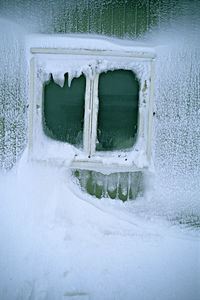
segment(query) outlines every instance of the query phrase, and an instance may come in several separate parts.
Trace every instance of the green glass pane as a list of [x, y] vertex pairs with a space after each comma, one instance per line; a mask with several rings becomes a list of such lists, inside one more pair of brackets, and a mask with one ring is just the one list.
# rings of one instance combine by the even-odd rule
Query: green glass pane
[[144, 178], [142, 172], [124, 172], [114, 173], [107, 175], [98, 172], [87, 170], [76, 170], [72, 172], [77, 179], [78, 179], [77, 183], [79, 183], [82, 190], [93, 196], [97, 198], [104, 198], [119, 199], [123, 201], [132, 200], [136, 199], [138, 195], [142, 196], [144, 189]]
[[65, 78], [65, 83], [62, 88], [54, 82], [52, 76], [49, 82], [45, 85], [44, 90], [43, 117], [43, 124], [44, 132], [50, 137], [54, 139], [72, 144], [78, 146], [82, 147], [83, 137], [84, 108], [85, 88], [86, 84], [86, 80], [83, 75], [78, 78], [74, 78], [71, 83], [70, 88], [68, 85], [68, 76], [66, 73]]
[[99, 95], [99, 106], [97, 130], [97, 142], [96, 149], [100, 151], [109, 150], [109, 151], [114, 150], [124, 149], [132, 147], [136, 139], [138, 116], [139, 90], [139, 83], [132, 71], [122, 70], [117, 70], [113, 71], [109, 71], [100, 75], [99, 82], [98, 97]]

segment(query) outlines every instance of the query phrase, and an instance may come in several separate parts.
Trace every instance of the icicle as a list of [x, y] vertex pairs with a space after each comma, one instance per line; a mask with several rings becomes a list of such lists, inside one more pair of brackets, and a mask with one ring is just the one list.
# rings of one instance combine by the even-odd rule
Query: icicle
[[52, 73], [53, 78], [55, 82], [56, 83], [61, 87], [65, 86], [64, 85], [65, 77], [63, 72], [55, 72], [57, 73]]
[[119, 192], [120, 178], [120, 173], [117, 173], [117, 193], [116, 198], [119, 199]]
[[109, 197], [113, 199], [116, 199], [117, 197], [117, 174], [116, 173], [108, 175], [108, 186], [107, 190], [108, 196]]
[[72, 80], [75, 78], [79, 78], [82, 74], [83, 73], [81, 69], [79, 70], [77, 70], [72, 68], [67, 72], [68, 74], [68, 87], [72, 86], [71, 85]]
[[104, 197], [106, 197], [107, 199], [108, 195], [108, 176], [110, 175], [105, 175], [104, 178], [105, 178], [104, 185]]
[[127, 173], [120, 173], [119, 191], [119, 199], [120, 199], [124, 201], [126, 201], [128, 196], [128, 189], [127, 191], [128, 185], [128, 181], [127, 183], [128, 178]]
[[68, 87], [72, 86], [71, 85], [71, 83], [73, 78], [73, 74], [70, 70], [70, 72], [68, 72]]
[[130, 200], [130, 196], [131, 182], [131, 176], [129, 171], [128, 176], [128, 195], [127, 199]]
[[43, 76], [43, 82], [48, 82], [50, 80], [51, 76], [51, 74], [49, 73], [44, 73]]
[[88, 170], [79, 170], [80, 173], [79, 178], [81, 186], [85, 191], [86, 189], [87, 183], [90, 175]]

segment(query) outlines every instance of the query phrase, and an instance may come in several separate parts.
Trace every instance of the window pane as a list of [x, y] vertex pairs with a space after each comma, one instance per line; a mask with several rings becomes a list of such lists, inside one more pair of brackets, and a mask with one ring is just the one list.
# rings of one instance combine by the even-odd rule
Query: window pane
[[82, 190], [98, 198], [104, 198], [119, 199], [123, 201], [136, 199], [137, 196], [142, 196], [144, 189], [144, 179], [141, 171], [130, 173], [132, 172], [124, 172], [114, 173], [107, 175], [98, 172], [87, 170], [76, 170], [72, 172], [76, 178], [78, 178], [79, 183]]
[[113, 71], [109, 71], [100, 75], [98, 92], [99, 98], [99, 106], [97, 130], [97, 142], [96, 149], [100, 151], [109, 150], [125, 149], [133, 146], [136, 137], [137, 129], [138, 113], [139, 91], [139, 83], [132, 71], [120, 70]]
[[78, 78], [74, 78], [71, 83], [71, 87], [68, 87], [68, 76], [66, 73], [64, 87], [62, 88], [54, 82], [52, 76], [50, 81], [45, 85], [44, 90], [43, 122], [44, 132], [50, 137], [57, 140], [67, 142], [77, 146], [82, 146], [83, 134], [84, 110], [84, 104], [85, 92], [86, 80], [83, 75]]

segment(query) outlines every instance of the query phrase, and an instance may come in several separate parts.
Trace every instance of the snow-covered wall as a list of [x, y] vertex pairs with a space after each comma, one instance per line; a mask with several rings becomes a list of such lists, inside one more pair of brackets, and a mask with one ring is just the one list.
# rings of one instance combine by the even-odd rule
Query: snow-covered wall
[[26, 144], [27, 127], [26, 122], [27, 118], [28, 86], [29, 79], [24, 46], [24, 37], [30, 33], [87, 33], [100, 34], [107, 36], [123, 37], [133, 43], [137, 40], [155, 48], [157, 53], [155, 77], [155, 86], [154, 107], [155, 115], [153, 121], [153, 152], [156, 174], [155, 194], [165, 202], [165, 197], [169, 198], [169, 192], [173, 205], [178, 193], [180, 200], [184, 199], [195, 204], [192, 209], [196, 209], [199, 195], [200, 177], [200, 55], [200, 42], [199, 35], [200, 25], [199, 18], [200, 4], [199, 0], [185, 1], [163, 1], [159, 0], [155, 1], [148, 0], [144, 1], [120, 1], [116, 0], [108, 1], [93, 0], [71, 1], [10, 1], [2, 0], [0, 6], [0, 60], [1, 64], [0, 75], [0, 165], [4, 170], [12, 167], [21, 155]]
[[167, 47], [158, 47], [157, 52], [155, 91], [154, 99], [155, 103], [154, 108], [155, 114], [153, 124], [153, 135], [152, 140], [154, 144], [153, 151], [156, 174], [154, 195], [154, 199], [158, 199], [160, 208], [168, 213], [168, 209], [178, 211], [181, 215], [183, 211], [187, 211], [192, 215], [200, 212], [199, 196], [200, 194], [200, 52], [199, 44], [195, 43], [195, 35], [192, 39], [188, 38], [182, 40], [181, 32], [178, 36], [175, 33], [171, 35], [172, 43], [170, 42]]
[[0, 19], [0, 85], [0, 169], [9, 169], [16, 163], [25, 147], [26, 141], [26, 123], [27, 116], [26, 112], [27, 98], [28, 71], [25, 57], [24, 38], [24, 32], [21, 27], [14, 23], [4, 19]]
[[0, 15], [15, 21], [15, 22], [24, 26], [31, 32], [50, 33], [88, 33], [122, 37], [126, 36], [134, 38], [155, 26], [159, 27], [164, 23], [170, 24], [177, 15], [184, 15], [194, 1], [176, 0], [56, 0], [58, 1], [50, 0], [49, 1], [43, 0], [1, 0], [0, 9]]

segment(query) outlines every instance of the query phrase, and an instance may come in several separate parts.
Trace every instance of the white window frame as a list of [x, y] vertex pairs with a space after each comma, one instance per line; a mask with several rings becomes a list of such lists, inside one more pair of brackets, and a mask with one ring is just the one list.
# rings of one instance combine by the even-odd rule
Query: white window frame
[[[151, 164], [151, 144], [152, 126], [153, 104], [154, 69], [155, 59], [155, 54], [151, 51], [144, 52], [138, 51], [106, 51], [76, 50], [49, 48], [31, 48], [30, 71], [30, 93], [29, 116], [29, 129], [28, 146], [29, 160], [46, 161], [50, 161], [58, 164], [67, 165], [72, 168], [83, 169], [97, 170], [104, 173], [135, 171], [147, 170]], [[51, 71], [43, 66], [53, 60], [56, 65], [62, 62], [66, 65], [66, 73], [68, 73], [66, 60], [75, 56], [80, 59], [80, 66], [84, 75], [84, 65], [91, 69], [91, 76], [86, 75], [85, 111], [84, 118], [83, 143], [83, 150], [77, 149], [72, 155], [70, 162], [66, 160], [64, 155], [59, 156], [57, 145], [62, 145], [63, 152], [68, 150], [69, 144], [55, 141], [44, 134], [42, 122], [42, 111], [44, 83], [48, 81]], [[116, 70], [121, 69], [130, 70], [134, 72], [140, 83], [139, 100], [139, 112], [137, 138], [133, 148], [126, 151], [96, 151], [97, 122], [98, 110], [98, 86], [99, 74], [109, 70]], [[41, 155], [41, 149], [45, 150]], [[52, 152], [48, 152], [51, 147]]]

